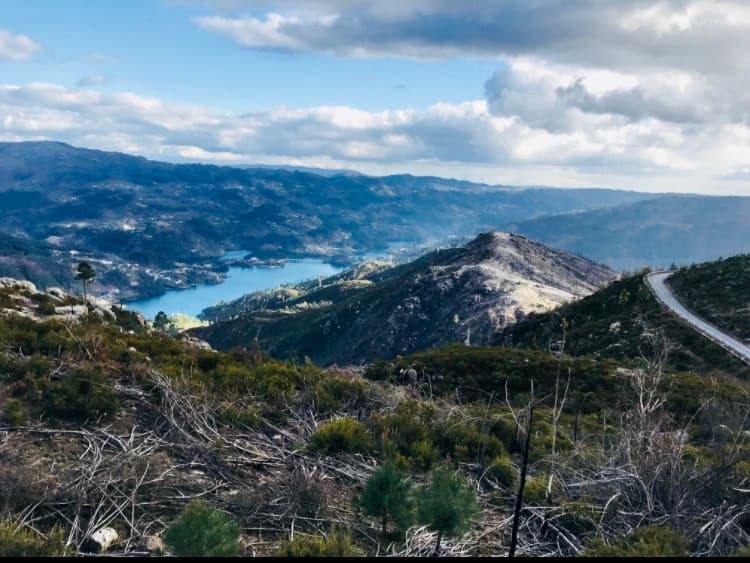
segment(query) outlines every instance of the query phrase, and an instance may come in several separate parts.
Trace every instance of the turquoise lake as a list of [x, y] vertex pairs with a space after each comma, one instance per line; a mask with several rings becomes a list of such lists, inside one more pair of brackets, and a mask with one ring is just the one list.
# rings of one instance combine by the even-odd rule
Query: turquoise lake
[[[225, 280], [218, 284], [205, 284], [189, 288], [169, 290], [163, 295], [157, 297], [127, 302], [125, 304], [128, 309], [139, 311], [148, 319], [152, 319], [161, 310], [169, 315], [179, 313], [195, 317], [205, 308], [223, 301], [230, 301], [250, 292], [273, 288], [286, 283], [296, 283], [306, 280], [329, 276], [339, 272], [343, 269], [316, 259], [303, 259], [298, 261], [291, 261], [279, 268], [266, 268], [260, 267], [248, 268], [230, 267]], [[233, 251], [226, 254], [225, 259], [238, 258], [248, 254], [243, 251]]]

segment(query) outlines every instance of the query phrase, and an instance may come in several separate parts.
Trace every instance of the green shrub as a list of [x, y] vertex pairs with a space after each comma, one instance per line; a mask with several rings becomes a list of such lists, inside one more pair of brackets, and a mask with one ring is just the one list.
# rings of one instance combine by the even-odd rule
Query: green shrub
[[547, 501], [546, 498], [547, 478], [541, 475], [533, 477], [527, 478], [524, 489], [523, 499], [526, 504], [533, 505], [545, 505]]
[[686, 556], [688, 547], [687, 541], [680, 532], [667, 526], [652, 526], [637, 529], [626, 538], [620, 540], [614, 544], [608, 545], [600, 540], [592, 541], [584, 553], [585, 556], [600, 557], [669, 557]]
[[50, 301], [41, 301], [37, 306], [37, 311], [39, 314], [47, 316], [56, 314], [56, 309], [54, 303]]
[[432, 442], [428, 439], [417, 441], [411, 448], [410, 455], [413, 464], [424, 470], [429, 470], [440, 458], [440, 451], [432, 445]]
[[202, 371], [206, 372], [210, 371], [214, 369], [218, 366], [220, 358], [217, 354], [207, 351], [202, 351], [196, 359], [197, 367]]
[[349, 533], [338, 532], [327, 537], [298, 534], [292, 540], [284, 541], [275, 555], [283, 557], [351, 557], [359, 555], [359, 554], [352, 544], [351, 537]]
[[487, 468], [486, 477], [495, 481], [504, 487], [510, 489], [514, 489], [517, 487], [518, 475], [518, 469], [508, 455], [498, 455]]
[[64, 535], [62, 530], [56, 528], [44, 537], [32, 531], [24, 529], [17, 530], [15, 525], [6, 522], [0, 524], [0, 557], [32, 557], [61, 556], [65, 555]]
[[602, 514], [594, 507], [584, 502], [567, 502], [560, 505], [563, 511], [558, 520], [558, 524], [576, 536], [580, 536], [588, 532], [593, 532], [597, 527]]
[[260, 415], [257, 408], [252, 406], [244, 407], [239, 407], [231, 405], [223, 409], [219, 414], [220, 420], [226, 423], [254, 428], [258, 427], [260, 423]]
[[357, 408], [365, 401], [365, 384], [361, 380], [348, 377], [324, 375], [315, 385], [311, 394], [311, 400], [315, 405], [318, 412], [322, 414], [328, 414], [347, 407], [353, 409]]
[[483, 432], [477, 424], [460, 421], [449, 420], [446, 424], [446, 428], [436, 436], [436, 442], [445, 455], [449, 455], [459, 461], [471, 462], [483, 458], [493, 458], [506, 453], [506, 449], [502, 441], [495, 436]]
[[47, 414], [59, 418], [73, 420], [83, 420], [94, 417], [111, 418], [117, 411], [119, 404], [117, 394], [110, 379], [95, 365], [85, 365], [74, 369], [55, 382], [48, 388], [44, 398], [43, 407]]
[[167, 530], [164, 536], [165, 544], [178, 556], [209, 557], [222, 557], [238, 555], [240, 550], [239, 542], [240, 532], [238, 527], [226, 514], [209, 506], [202, 502], [196, 501], [187, 506], [177, 520]]
[[312, 450], [328, 454], [340, 452], [368, 452], [371, 448], [371, 440], [364, 426], [355, 419], [346, 417], [333, 420], [319, 427], [311, 437], [310, 446]]
[[6, 419], [13, 425], [21, 425], [28, 419], [28, 413], [22, 402], [17, 399], [11, 398], [6, 400], [4, 411], [3, 413]]
[[398, 405], [392, 414], [373, 414], [368, 421], [372, 433], [376, 438], [378, 448], [385, 457], [393, 457], [403, 461], [405, 466], [415, 465], [424, 469], [429, 469], [434, 462], [439, 458], [440, 452], [434, 447], [431, 432], [436, 414], [434, 406], [429, 404], [415, 401], [404, 401]]
[[392, 464], [385, 464], [376, 470], [370, 477], [366, 483], [364, 489], [358, 499], [359, 504], [367, 514], [378, 519], [381, 526], [381, 534], [386, 535], [388, 522], [394, 522], [399, 531], [405, 531], [411, 524], [414, 517], [414, 508], [412, 486], [408, 479]]

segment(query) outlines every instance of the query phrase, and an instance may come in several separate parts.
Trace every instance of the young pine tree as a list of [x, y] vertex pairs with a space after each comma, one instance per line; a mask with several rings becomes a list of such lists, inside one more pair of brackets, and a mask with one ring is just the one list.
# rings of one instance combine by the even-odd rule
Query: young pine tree
[[359, 498], [359, 503], [367, 515], [380, 519], [382, 535], [386, 535], [389, 522], [393, 522], [399, 531], [405, 530], [413, 522], [414, 514], [414, 505], [412, 487], [411, 483], [393, 464], [387, 463], [376, 470], [369, 478]]
[[456, 537], [464, 534], [470, 528], [470, 520], [479, 510], [472, 490], [463, 478], [448, 467], [442, 466], [433, 471], [431, 483], [420, 491], [418, 499], [418, 520], [422, 523], [428, 525], [438, 533], [435, 549], [437, 555], [440, 551], [440, 546], [443, 536]]
[[164, 332], [169, 328], [170, 323], [170, 319], [164, 311], [159, 311], [154, 318], [153, 323], [153, 328], [159, 331]]
[[89, 263], [85, 262], [80, 262], [77, 267], [77, 272], [75, 279], [82, 283], [83, 290], [84, 304], [88, 304], [87, 301], [86, 287], [88, 283], [90, 283], [94, 281], [96, 277], [96, 273], [93, 267]]
[[166, 545], [179, 557], [189, 556], [196, 557], [220, 557], [235, 556], [239, 554], [239, 540], [240, 532], [238, 527], [226, 514], [209, 506], [202, 502], [193, 502], [185, 508], [180, 516], [167, 530], [164, 537]]

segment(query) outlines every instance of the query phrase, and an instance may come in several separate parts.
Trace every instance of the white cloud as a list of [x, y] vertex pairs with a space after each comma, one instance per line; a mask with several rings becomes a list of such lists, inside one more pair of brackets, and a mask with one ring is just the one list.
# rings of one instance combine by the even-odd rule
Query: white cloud
[[[398, 57], [431, 58], [478, 56], [496, 59], [501, 68], [485, 84], [486, 102], [434, 107], [419, 114], [407, 114], [403, 124], [388, 119], [337, 114], [352, 130], [345, 140], [388, 129], [381, 141], [386, 148], [395, 134], [402, 140], [402, 162], [431, 159], [442, 162], [468, 162], [507, 166], [567, 166], [580, 176], [612, 178], [626, 174], [645, 183], [656, 177], [674, 179], [668, 189], [718, 189], [715, 182], [735, 182], [733, 189], [748, 192], [742, 181], [748, 161], [747, 136], [750, 112], [750, 3], [738, 0], [514, 0], [488, 2], [484, 0], [384, 0], [364, 3], [339, 0], [237, 0], [217, 2], [203, 0], [201, 4], [222, 14], [195, 19], [196, 25], [225, 36], [247, 48], [323, 53], [347, 57]], [[388, 149], [363, 151], [350, 144], [348, 154], [335, 157], [390, 159]], [[303, 119], [318, 120], [314, 112]]]
[[19, 62], [28, 61], [41, 51], [41, 47], [26, 35], [16, 35], [6, 30], [0, 29], [0, 60]]
[[225, 14], [196, 18], [197, 25], [223, 35], [247, 47], [325, 52], [345, 56], [389, 56], [438, 57], [464, 55], [499, 57], [530, 55], [563, 63], [624, 69], [675, 68], [713, 72], [721, 68], [750, 68], [746, 55], [750, 42], [750, 5], [743, 0], [575, 0], [510, 0], [498, 1], [476, 0], [382, 0], [378, 2], [354, 2], [347, 0], [236, 0], [231, 4], [217, 5]]
[[[180, 105], [132, 93], [107, 93], [43, 83], [0, 86], [0, 138], [6, 140], [33, 139], [56, 139], [83, 146], [123, 151], [173, 161], [206, 161], [226, 164], [262, 162], [359, 169], [369, 173], [386, 174], [401, 171], [459, 177], [495, 183], [577, 186], [606, 186], [639, 189], [750, 194], [746, 180], [747, 156], [750, 152], [750, 127], [743, 123], [707, 123], [700, 127], [650, 118], [633, 119], [623, 115], [585, 112], [556, 95], [554, 90], [574, 78], [555, 68], [537, 67], [526, 61], [511, 70], [504, 87], [521, 90], [508, 99], [435, 104], [422, 112], [410, 109], [370, 112], [346, 106], [326, 106], [306, 108], [280, 108], [235, 115], [200, 106]], [[544, 106], [534, 94], [540, 83], [552, 85], [552, 98]], [[539, 118], [535, 120], [521, 100], [527, 94], [532, 105], [539, 103]], [[549, 127], [555, 112], [561, 110], [563, 117]], [[591, 87], [598, 97], [607, 90]], [[618, 87], [629, 82], [613, 82]]]

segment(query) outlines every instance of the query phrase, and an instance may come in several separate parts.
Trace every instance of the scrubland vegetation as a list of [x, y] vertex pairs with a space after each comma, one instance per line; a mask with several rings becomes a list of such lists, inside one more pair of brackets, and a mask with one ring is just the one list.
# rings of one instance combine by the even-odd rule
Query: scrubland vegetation
[[[220, 354], [141, 326], [125, 311], [117, 311], [117, 320], [107, 323], [92, 316], [79, 322], [55, 319], [40, 321], [13, 315], [0, 316], [0, 511], [0, 554], [76, 554], [92, 550], [91, 537], [98, 530], [111, 527], [118, 534], [109, 551], [190, 555], [267, 555], [312, 556], [399, 554], [506, 555], [510, 546], [525, 440], [530, 432], [528, 471], [518, 518], [517, 555], [726, 555], [740, 552], [750, 539], [748, 413], [750, 386], [730, 373], [676, 370], [671, 341], [657, 330], [639, 336], [638, 352], [617, 359], [579, 353], [586, 344], [575, 321], [550, 330], [552, 345], [542, 350], [451, 346], [374, 364], [364, 370], [322, 369], [307, 361], [287, 362], [271, 359], [252, 346]], [[611, 290], [619, 295], [630, 287], [627, 281]]]

